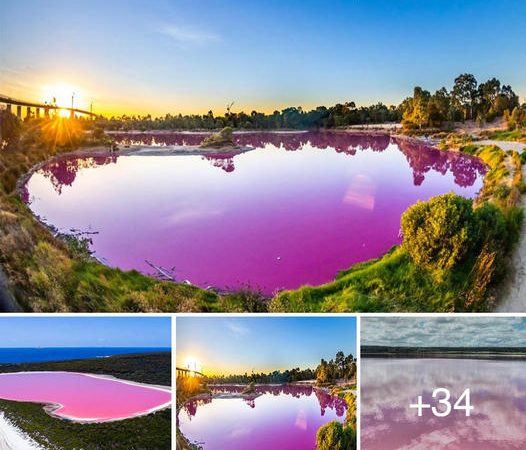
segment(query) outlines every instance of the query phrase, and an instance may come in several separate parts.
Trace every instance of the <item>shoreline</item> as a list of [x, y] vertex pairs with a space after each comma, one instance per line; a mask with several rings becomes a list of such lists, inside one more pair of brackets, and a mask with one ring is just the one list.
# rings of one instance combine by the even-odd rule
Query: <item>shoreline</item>
[[9, 420], [0, 409], [0, 448], [3, 450], [45, 450], [45, 448], [41, 446], [36, 442], [27, 434]]
[[[93, 418], [81, 419], [76, 417], [57, 414], [57, 411], [65, 406], [61, 404], [52, 402], [28, 402], [43, 405], [43, 410], [51, 417], [81, 424], [88, 423], [108, 423], [145, 416], [161, 410], [171, 408], [172, 400], [143, 412], [124, 417], [114, 418], [107, 420], [102, 420]], [[156, 385], [125, 380], [109, 375], [93, 374], [80, 372], [58, 371], [21, 371], [17, 372], [12, 372], [0, 373], [0, 377], [5, 375], [30, 374], [74, 374], [88, 377], [108, 380], [134, 386], [138, 386], [149, 389], [170, 393], [172, 392], [172, 388], [168, 386]], [[26, 401], [2, 399], [6, 401], [10, 401], [27, 403]]]
[[[82, 147], [76, 150], [58, 155], [37, 164], [18, 179], [16, 190], [18, 197], [22, 199], [22, 191], [23, 187], [31, 177], [36, 172], [45, 165], [52, 161], [70, 157], [88, 157], [96, 155], [111, 156], [145, 156], [194, 155], [212, 155], [227, 151], [227, 149], [204, 149], [197, 146], [180, 145], [168, 146], [147, 146], [142, 144], [123, 148], [117, 151], [112, 151], [106, 147], [99, 146], [91, 147]], [[456, 149], [441, 149], [436, 146], [438, 140], [420, 136], [411, 136], [399, 133], [399, 129], [392, 133], [388, 130], [354, 129], [330, 129], [318, 131], [326, 133], [365, 135], [379, 135], [388, 136], [394, 140], [402, 140], [421, 145], [425, 145], [440, 152], [447, 151], [458, 153]], [[63, 233], [44, 221], [31, 211], [33, 217], [52, 234], [54, 238], [60, 240]], [[98, 263], [110, 268], [115, 268], [106, 263], [102, 258], [92, 253], [91, 258]], [[252, 147], [246, 147], [234, 151], [238, 154], [255, 149]], [[287, 131], [288, 134], [309, 133], [308, 129], [300, 131]], [[154, 274], [140, 272], [146, 276], [155, 279], [161, 279]], [[274, 134], [284, 133], [284, 131], [269, 131], [265, 133]], [[187, 131], [186, 134], [202, 134], [202, 132]], [[219, 290], [213, 289], [219, 295], [226, 293]], [[249, 134], [254, 133], [254, 131], [243, 131], [240, 133]], [[164, 130], [167, 135], [173, 131]], [[474, 199], [475, 201], [480, 194], [480, 191]], [[145, 132], [137, 132], [137, 134], [145, 134]], [[382, 259], [384, 254], [377, 256]], [[351, 268], [344, 268], [341, 270], [348, 270]], [[150, 130], [149, 133], [157, 133]], [[202, 289], [198, 286], [192, 285], [197, 288]], [[30, 201], [27, 205], [29, 209]], [[474, 157], [469, 155], [465, 156]]]

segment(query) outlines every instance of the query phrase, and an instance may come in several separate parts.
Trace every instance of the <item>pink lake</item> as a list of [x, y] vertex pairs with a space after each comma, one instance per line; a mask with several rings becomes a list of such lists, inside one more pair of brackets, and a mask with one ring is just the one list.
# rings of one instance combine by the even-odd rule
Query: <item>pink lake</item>
[[[526, 441], [526, 361], [514, 360], [436, 359], [403, 359], [361, 358], [361, 450], [426, 450], [430, 449], [465, 450], [524, 450]], [[447, 417], [435, 417], [427, 410], [418, 418], [416, 410], [408, 407], [416, 402], [418, 396], [422, 395], [424, 403], [433, 403], [432, 392], [435, 387], [444, 387], [451, 391], [451, 404], [455, 403], [465, 389], [470, 388], [472, 409], [470, 417], [466, 417], [464, 410], [453, 410]]]
[[[269, 450], [316, 450], [316, 433], [320, 426], [334, 420], [344, 421], [346, 410], [346, 404], [343, 400], [308, 386], [257, 386], [255, 398], [212, 398], [187, 403], [179, 412], [177, 419], [179, 428], [185, 437], [192, 442], [200, 445], [205, 450]], [[212, 387], [214, 393], [240, 393], [244, 387], [229, 386], [218, 389]]]
[[[147, 151], [128, 155], [63, 156], [49, 162], [31, 176], [23, 190], [23, 198], [44, 222], [66, 233], [88, 232], [94, 254], [109, 265], [154, 274], [158, 268], [178, 281], [186, 280], [198, 286], [230, 290], [249, 288], [269, 295], [279, 290], [297, 288], [305, 284], [317, 285], [332, 280], [338, 272], [359, 262], [380, 256], [400, 241], [400, 217], [404, 210], [416, 201], [452, 191], [469, 198], [474, 197], [481, 188], [485, 167], [478, 159], [457, 153], [439, 151], [423, 144], [417, 144], [383, 135], [356, 135], [334, 132], [309, 132], [305, 133], [244, 133], [235, 135], [238, 143], [256, 148], [243, 154], [187, 155], [163, 154], [164, 146], [153, 154]], [[165, 133], [156, 135], [117, 135], [117, 140], [172, 145], [199, 144], [204, 134]]]
[[51, 414], [60, 418], [83, 422], [104, 422], [124, 419], [146, 414], [171, 405], [171, 389], [129, 382], [113, 378], [105, 378], [100, 376], [70, 372], [20, 372], [0, 374], [0, 398], [6, 400], [40, 403], [47, 405], [46, 409]]

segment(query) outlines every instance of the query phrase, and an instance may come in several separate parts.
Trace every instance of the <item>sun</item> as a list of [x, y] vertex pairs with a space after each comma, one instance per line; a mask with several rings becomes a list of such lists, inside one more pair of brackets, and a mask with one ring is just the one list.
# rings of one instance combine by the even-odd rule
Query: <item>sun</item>
[[201, 365], [198, 359], [193, 357], [186, 357], [184, 361], [184, 368], [194, 372], [200, 372], [201, 370]]
[[[73, 104], [75, 108], [85, 107], [82, 92], [78, 88], [66, 83], [56, 83], [56, 84], [44, 86], [42, 90], [42, 100], [50, 104], [56, 103], [59, 107], [71, 107], [72, 103], [72, 96], [73, 98]], [[59, 114], [63, 117], [69, 116], [69, 111], [60, 110]]]

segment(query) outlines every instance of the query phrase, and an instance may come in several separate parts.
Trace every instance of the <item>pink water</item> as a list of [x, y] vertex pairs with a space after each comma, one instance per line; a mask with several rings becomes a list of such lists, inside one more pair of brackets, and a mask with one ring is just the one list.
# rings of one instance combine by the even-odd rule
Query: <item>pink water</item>
[[[384, 136], [351, 135], [346, 133], [313, 132], [288, 134], [247, 133], [236, 136], [239, 144], [255, 146], [254, 150], [242, 154], [224, 153], [213, 155], [149, 155], [64, 157], [51, 161], [35, 173], [26, 184], [24, 196], [34, 213], [63, 232], [87, 232], [96, 255], [112, 266], [155, 274], [152, 266], [160, 267], [179, 281], [188, 280], [195, 285], [230, 290], [248, 287], [270, 294], [277, 290], [309, 284], [316, 285], [332, 280], [339, 271], [359, 262], [380, 256], [400, 241], [400, 216], [406, 208], [417, 201], [451, 191], [471, 198], [481, 189], [484, 167], [479, 160], [457, 153], [445, 152]], [[155, 141], [174, 145], [199, 143], [203, 135], [173, 133], [154, 136]], [[132, 139], [152, 141], [152, 136], [132, 135]], [[117, 136], [121, 141], [131, 136]]]
[[[307, 386], [276, 386], [264, 387], [260, 386], [255, 389], [261, 395], [246, 399], [234, 398], [213, 398], [187, 403], [178, 414], [178, 425], [183, 435], [192, 442], [201, 444], [204, 450], [269, 450], [314, 450], [316, 446], [316, 432], [320, 426], [334, 420], [344, 421], [347, 406], [343, 400]], [[213, 392], [238, 392], [243, 388], [227, 387]]]
[[148, 413], [167, 405], [171, 400], [171, 392], [152, 386], [129, 384], [120, 380], [105, 378], [70, 372], [20, 372], [14, 373], [0, 374], [0, 398], [8, 400], [40, 403], [48, 405], [62, 405], [53, 410], [52, 414], [59, 417], [77, 421], [103, 422], [128, 418]]
[[[526, 361], [441, 359], [376, 359], [362, 358], [361, 363], [361, 450], [397, 450], [401, 449], [424, 450], [432, 449], [463, 450], [524, 450], [526, 441]], [[466, 417], [463, 410], [453, 411], [449, 416], [441, 418], [433, 416], [428, 410], [419, 418], [415, 409], [410, 409], [408, 405], [416, 403], [417, 397], [422, 394], [425, 403], [430, 403], [432, 390], [437, 387], [445, 387], [451, 391], [451, 404], [455, 403], [465, 388], [470, 388], [473, 410], [470, 417]]]

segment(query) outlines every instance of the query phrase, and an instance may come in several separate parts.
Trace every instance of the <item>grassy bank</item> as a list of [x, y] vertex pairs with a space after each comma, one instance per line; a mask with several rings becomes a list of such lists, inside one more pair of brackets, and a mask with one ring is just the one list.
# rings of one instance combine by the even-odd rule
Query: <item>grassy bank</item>
[[[17, 180], [35, 165], [59, 154], [69, 152], [79, 147], [109, 145], [108, 139], [103, 133], [85, 134], [82, 122], [57, 119], [31, 122], [24, 125], [18, 138], [0, 151], [0, 265], [8, 276], [10, 288], [19, 304], [27, 311], [120, 312], [250, 312], [387, 311], [489, 311], [497, 300], [495, 288], [505, 275], [506, 259], [520, 231], [522, 213], [515, 206], [525, 186], [521, 173], [521, 158], [517, 153], [504, 151], [494, 146], [481, 146], [467, 137], [454, 134], [445, 135], [444, 148], [456, 147], [459, 151], [480, 157], [489, 167], [482, 191], [473, 206], [474, 221], [483, 220], [489, 230], [493, 220], [500, 248], [494, 249], [490, 243], [484, 248], [484, 241], [465, 243], [479, 248], [469, 248], [469, 256], [458, 261], [439, 276], [416, 262], [404, 245], [394, 248], [382, 257], [359, 264], [340, 272], [332, 282], [317, 287], [305, 286], [293, 291], [284, 291], [268, 302], [257, 294], [248, 292], [221, 294], [187, 285], [163, 281], [143, 275], [136, 271], [123, 271], [100, 264], [90, 256], [85, 242], [63, 236], [56, 237], [36, 220], [29, 209], [20, 199], [17, 192]], [[491, 210], [491, 205], [503, 215]]]
[[481, 137], [491, 139], [506, 141], [512, 141], [526, 143], [526, 130], [522, 129], [515, 129], [513, 130], [500, 130], [482, 133], [481, 132]]
[[[78, 449], [89, 450], [118, 449], [123, 450], [136, 449], [171, 450], [171, 410], [167, 409], [145, 416], [113, 422], [96, 424], [80, 424], [52, 417], [43, 410], [43, 405], [29, 403], [0, 400], [0, 408], [11, 422], [48, 450], [71, 450]], [[101, 359], [39, 363], [0, 365], [0, 372], [54, 370], [79, 371], [111, 375], [133, 381], [169, 385], [171, 376], [171, 356], [168, 352], [139, 355], [124, 355]]]
[[229, 311], [236, 312], [265, 310], [265, 305], [258, 295], [243, 292], [226, 295], [220, 295], [191, 286], [163, 281], [143, 275], [136, 271], [123, 271], [105, 266], [91, 258], [84, 243], [71, 238], [57, 238], [36, 220], [29, 209], [20, 199], [17, 192], [17, 180], [37, 164], [45, 161], [58, 154], [70, 152], [80, 147], [107, 144], [107, 138], [102, 135], [97, 138], [85, 133], [82, 122], [57, 118], [53, 120], [39, 120], [24, 124], [19, 137], [0, 151], [0, 264], [8, 277], [11, 291], [22, 308], [27, 311], [44, 312], [72, 311], [77, 312], [124, 312]]
[[[448, 235], [438, 240], [426, 267], [411, 254], [414, 242], [409, 245], [408, 236], [403, 237], [405, 244], [395, 247], [382, 257], [359, 264], [339, 273], [334, 281], [320, 286], [305, 286], [299, 289], [280, 293], [270, 302], [269, 309], [274, 312], [334, 312], [353, 311], [376, 312], [398, 312], [407, 311], [422, 312], [489, 311], [498, 299], [496, 288], [506, 274], [506, 264], [510, 253], [519, 236], [523, 212], [515, 206], [519, 197], [523, 184], [521, 169], [521, 159], [516, 152], [507, 153], [495, 146], [478, 146], [474, 143], [463, 146], [460, 150], [479, 157], [489, 166], [480, 196], [474, 203], [472, 208], [464, 203], [457, 205], [460, 199], [448, 197], [439, 202], [442, 209], [423, 213], [419, 210], [427, 208], [430, 202], [417, 204], [404, 213], [410, 220], [412, 215], [421, 214], [419, 225], [415, 226], [415, 234], [432, 228], [431, 218], [436, 220], [438, 236], [448, 225], [449, 213], [453, 219], [458, 209], [467, 210], [466, 217], [473, 217], [473, 227], [458, 220], [459, 233], [464, 237], [456, 251], [464, 253], [448, 267], [438, 267], [440, 263], [439, 254], [452, 252], [446, 245]], [[426, 245], [436, 237], [423, 235], [421, 239]]]

